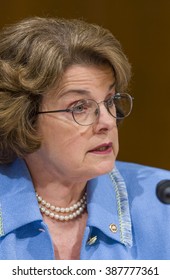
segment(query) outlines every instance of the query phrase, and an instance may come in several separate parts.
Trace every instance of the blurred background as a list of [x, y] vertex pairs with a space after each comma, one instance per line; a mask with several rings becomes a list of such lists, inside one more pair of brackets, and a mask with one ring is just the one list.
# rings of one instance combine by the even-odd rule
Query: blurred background
[[0, 29], [4, 26], [15, 22], [26, 17], [35, 16], [53, 16], [69, 18], [80, 18], [92, 23], [96, 23], [110, 30], [117, 38], [121, 42], [122, 46], [132, 65], [133, 75], [130, 89], [130, 93], [135, 98], [133, 112], [124, 122], [119, 129], [120, 147], [119, 160], [135, 162], [167, 169], [170, 169], [170, 76], [170, 0], [117, 0], [88, 0], [84, 1], [76, 0], [14, 0], [1, 1], [1, 6]]

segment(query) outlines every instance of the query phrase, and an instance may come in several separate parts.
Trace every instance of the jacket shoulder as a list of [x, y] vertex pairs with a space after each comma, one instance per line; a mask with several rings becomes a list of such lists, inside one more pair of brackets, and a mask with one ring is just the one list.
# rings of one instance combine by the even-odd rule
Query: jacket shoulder
[[170, 171], [168, 170], [148, 166], [135, 163], [128, 162], [116, 161], [116, 166], [119, 171], [123, 177], [127, 179], [134, 178], [147, 178], [152, 177], [152, 179], [154, 175], [155, 180], [157, 177], [158, 181], [160, 179], [170, 179]]
[[117, 161], [116, 166], [119, 172], [123, 178], [127, 187], [128, 191], [132, 194], [132, 193], [136, 193], [138, 189], [142, 190], [143, 188], [143, 191], [146, 195], [149, 192], [155, 193], [156, 189], [158, 183], [164, 180], [170, 180], [170, 171], [163, 169], [147, 166], [134, 163], [123, 162]]

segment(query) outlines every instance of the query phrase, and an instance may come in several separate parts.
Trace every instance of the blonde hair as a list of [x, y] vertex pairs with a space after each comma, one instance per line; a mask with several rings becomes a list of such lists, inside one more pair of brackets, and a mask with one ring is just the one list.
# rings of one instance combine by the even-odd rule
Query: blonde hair
[[117, 40], [109, 31], [99, 26], [75, 19], [71, 20], [66, 19], [33, 17], [7, 27], [3, 29], [0, 35], [0, 163], [7, 163], [12, 161], [16, 157], [23, 157], [27, 154], [35, 151], [41, 146], [41, 140], [37, 134], [36, 126], [37, 114], [43, 95], [53, 88], [62, 76], [66, 68], [74, 64], [92, 64], [97, 65], [106, 63], [112, 66], [116, 77], [116, 89], [120, 92], [126, 90], [131, 74], [130, 65]]

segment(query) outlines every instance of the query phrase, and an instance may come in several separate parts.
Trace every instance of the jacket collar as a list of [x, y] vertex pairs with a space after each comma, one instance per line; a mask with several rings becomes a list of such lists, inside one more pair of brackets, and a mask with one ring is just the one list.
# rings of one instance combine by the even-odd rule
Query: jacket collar
[[88, 211], [88, 219], [87, 224], [91, 227], [97, 228], [108, 237], [117, 241], [127, 246], [131, 247], [132, 243], [131, 220], [129, 210], [129, 206], [127, 192], [125, 184], [123, 179], [116, 168], [109, 174], [103, 175], [89, 181], [87, 188], [88, 199], [87, 203]]
[[34, 189], [31, 178], [25, 163], [23, 160], [18, 159], [10, 164], [1, 166], [0, 173], [0, 217], [1, 215], [0, 224], [1, 222], [0, 229], [1, 227], [0, 235], [4, 235], [16, 229], [34, 221], [38, 220], [42, 220], [42, 217], [40, 211], [38, 211], [38, 205]]

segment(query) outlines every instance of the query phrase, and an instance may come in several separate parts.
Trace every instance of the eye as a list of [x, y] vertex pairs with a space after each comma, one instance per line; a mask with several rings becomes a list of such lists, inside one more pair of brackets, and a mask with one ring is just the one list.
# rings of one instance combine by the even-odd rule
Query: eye
[[116, 96], [111, 96], [113, 97], [108, 98], [105, 102], [107, 106], [108, 107], [112, 107], [114, 104], [114, 97]]
[[79, 114], [77, 113], [81, 114], [79, 113], [85, 113], [89, 108], [88, 102], [86, 100], [82, 100], [80, 101], [75, 104], [74, 104], [73, 108], [73, 112]]

